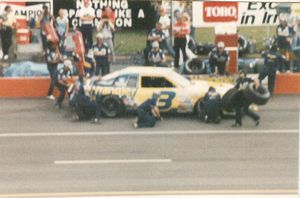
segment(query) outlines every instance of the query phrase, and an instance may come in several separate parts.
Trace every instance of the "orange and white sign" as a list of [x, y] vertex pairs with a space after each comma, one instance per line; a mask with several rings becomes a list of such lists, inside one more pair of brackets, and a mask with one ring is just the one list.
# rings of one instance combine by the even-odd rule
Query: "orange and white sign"
[[250, 1], [246, 2], [232, 1], [193, 1], [193, 27], [213, 27], [221, 24], [228, 23], [235, 23], [239, 26], [276, 26], [279, 22], [279, 18], [277, 14], [276, 7], [279, 3], [270, 2]]
[[202, 8], [203, 14], [203, 21], [206, 22], [231, 22], [238, 21], [238, 2], [203, 2], [203, 10]]

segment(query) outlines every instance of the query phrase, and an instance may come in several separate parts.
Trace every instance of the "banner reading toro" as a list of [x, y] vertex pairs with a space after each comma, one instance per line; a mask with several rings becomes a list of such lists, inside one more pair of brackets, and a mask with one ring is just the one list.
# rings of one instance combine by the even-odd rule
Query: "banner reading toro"
[[238, 26], [273, 26], [278, 24], [279, 20], [276, 10], [277, 3], [267, 2], [219, 2], [213, 1], [209, 2], [208, 1], [204, 2], [193, 2], [193, 27], [212, 27], [223, 23], [230, 22], [237, 23]]

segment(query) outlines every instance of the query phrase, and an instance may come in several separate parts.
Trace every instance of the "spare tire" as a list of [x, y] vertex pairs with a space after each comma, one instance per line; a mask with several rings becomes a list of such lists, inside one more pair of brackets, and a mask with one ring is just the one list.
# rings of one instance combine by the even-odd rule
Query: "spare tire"
[[185, 64], [185, 74], [201, 74], [205, 73], [205, 65], [204, 65], [202, 60], [199, 58], [195, 58], [188, 60]]
[[233, 100], [235, 96], [236, 96], [239, 91], [238, 89], [234, 88], [232, 88], [223, 95], [221, 103], [222, 105], [222, 109], [224, 109], [224, 110], [229, 112], [233, 111], [234, 107], [234, 102]]
[[263, 86], [259, 86], [258, 89], [255, 89], [255, 85], [254, 83], [250, 83], [243, 92], [247, 100], [255, 104], [259, 105], [263, 105], [267, 103], [271, 96], [271, 95], [268, 89]]
[[116, 117], [123, 111], [124, 107], [124, 106], [120, 99], [116, 96], [105, 96], [102, 101], [102, 103], [101, 107], [102, 111], [107, 117], [112, 118]]

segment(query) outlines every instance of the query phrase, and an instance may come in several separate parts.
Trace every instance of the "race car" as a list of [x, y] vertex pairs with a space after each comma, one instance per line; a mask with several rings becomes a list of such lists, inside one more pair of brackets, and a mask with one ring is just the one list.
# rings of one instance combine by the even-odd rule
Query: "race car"
[[228, 83], [204, 81], [205, 80], [188, 80], [188, 79], [169, 68], [149, 67], [129, 67], [122, 70], [109, 74], [99, 80], [92, 80], [86, 84], [86, 88], [90, 95], [90, 96], [101, 95], [102, 97], [102, 110], [105, 115], [109, 117], [115, 117], [125, 111], [133, 110], [139, 105], [151, 97], [154, 92], [160, 92], [159, 107], [161, 112], [191, 113], [197, 111], [197, 106], [202, 99], [210, 86], [214, 86], [219, 94], [224, 95], [227, 91], [233, 87], [233, 85]]

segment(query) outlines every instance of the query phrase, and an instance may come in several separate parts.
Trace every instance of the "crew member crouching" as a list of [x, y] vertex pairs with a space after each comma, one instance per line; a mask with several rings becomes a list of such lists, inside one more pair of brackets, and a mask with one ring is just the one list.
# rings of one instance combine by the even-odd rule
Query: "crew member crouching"
[[78, 82], [76, 84], [75, 89], [72, 94], [70, 98], [70, 106], [72, 107], [73, 113], [72, 117], [72, 121], [78, 121], [91, 120], [92, 123], [96, 123], [100, 124], [101, 114], [101, 95], [93, 96], [90, 97], [89, 95], [90, 94], [85, 92], [84, 86], [84, 82], [83, 77], [80, 77]]
[[219, 93], [218, 94], [216, 90], [214, 87], [210, 87], [203, 100], [200, 105], [201, 105], [202, 113], [204, 115], [202, 115], [205, 121], [205, 122], [209, 123], [210, 122], [219, 123], [221, 120], [221, 97]]
[[134, 128], [139, 128], [154, 127], [156, 123], [157, 120], [162, 120], [158, 106], [158, 101], [160, 93], [154, 93], [152, 97], [153, 98], [148, 99], [137, 108], [137, 119], [133, 124]]
[[60, 94], [56, 101], [55, 105], [57, 108], [61, 108], [66, 92], [68, 88], [68, 84], [67, 80], [70, 78], [72, 78], [71, 69], [72, 71], [72, 63], [70, 60], [66, 60], [65, 62], [64, 60], [64, 64], [63, 68], [59, 69], [57, 72], [55, 81], [55, 85], [58, 89]]
[[248, 78], [246, 73], [243, 71], [241, 71], [239, 75], [240, 75], [238, 80], [236, 82], [235, 88], [239, 90], [235, 97], [233, 99], [233, 103], [236, 111], [235, 124], [231, 126], [234, 127], [238, 127], [242, 126], [242, 120], [243, 112], [246, 116], [247, 115], [254, 120], [256, 126], [258, 126], [260, 123], [260, 116], [250, 110], [249, 107], [251, 104], [251, 102], [247, 100], [245, 95], [243, 91], [250, 83], [255, 83], [255, 87], [258, 88], [260, 84], [259, 81], [260, 80], [254, 80], [250, 78]]

